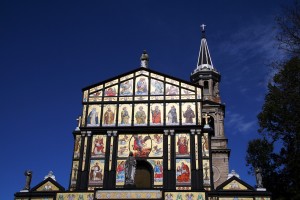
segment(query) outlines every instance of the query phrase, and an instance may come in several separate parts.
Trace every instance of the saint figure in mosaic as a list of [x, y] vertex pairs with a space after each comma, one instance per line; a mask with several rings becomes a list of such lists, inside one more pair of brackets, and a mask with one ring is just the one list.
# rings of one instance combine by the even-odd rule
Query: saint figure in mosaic
[[146, 122], [146, 115], [145, 111], [144, 111], [142, 106], [140, 106], [138, 111], [136, 112], [135, 116], [137, 124], [145, 124]]
[[189, 182], [190, 180], [190, 170], [188, 165], [183, 162], [182, 161], [181, 166], [178, 166], [176, 171], [177, 177], [177, 182]]
[[193, 110], [192, 110], [190, 105], [188, 105], [186, 110], [187, 111], [183, 112], [183, 116], [185, 119], [185, 123], [193, 123], [193, 118], [195, 118], [195, 114]]
[[178, 123], [177, 114], [175, 106], [173, 105], [169, 111], [167, 116], [168, 120], [168, 123], [171, 123], [169, 124], [174, 123]]
[[161, 112], [158, 106], [155, 106], [155, 108], [153, 111], [151, 107], [152, 120], [152, 123], [155, 123], [160, 124], [161, 122]]
[[127, 107], [123, 107], [123, 109], [121, 113], [121, 124], [129, 124], [129, 120], [130, 118], [129, 113], [127, 109]]
[[104, 117], [104, 124], [114, 124], [114, 119], [115, 115], [114, 113], [111, 109], [111, 107], [108, 107], [108, 110], [105, 112]]
[[136, 94], [141, 95], [147, 94], [148, 88], [147, 83], [144, 77], [141, 77], [137, 82], [137, 89]]
[[87, 124], [92, 125], [97, 125], [99, 123], [98, 116], [98, 111], [97, 113], [96, 108], [92, 108], [92, 110], [89, 114], [87, 118]]

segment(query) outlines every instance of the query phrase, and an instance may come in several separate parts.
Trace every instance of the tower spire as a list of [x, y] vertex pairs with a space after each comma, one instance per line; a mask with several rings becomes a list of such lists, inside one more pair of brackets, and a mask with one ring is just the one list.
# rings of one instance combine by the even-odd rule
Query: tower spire
[[199, 53], [198, 58], [197, 67], [194, 71], [194, 73], [201, 70], [215, 70], [213, 66], [213, 65], [210, 54], [208, 47], [206, 38], [205, 33], [205, 24], [203, 24], [201, 25], [202, 31], [202, 36]]

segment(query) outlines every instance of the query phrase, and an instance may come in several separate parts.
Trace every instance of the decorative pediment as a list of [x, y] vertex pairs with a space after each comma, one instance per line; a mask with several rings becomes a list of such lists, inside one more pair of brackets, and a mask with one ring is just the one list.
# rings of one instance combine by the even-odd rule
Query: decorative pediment
[[243, 191], [254, 191], [254, 188], [245, 182], [235, 176], [234, 176], [227, 180], [216, 188], [217, 191], [238, 191], [236, 190]]
[[[81, 127], [113, 127], [136, 126], [158, 126], [169, 125], [173, 126], [184, 125], [201, 125], [201, 120], [196, 120], [197, 116], [201, 116], [202, 89], [201, 86], [147, 69], [141, 68], [135, 70], [85, 88], [83, 90], [83, 111], [81, 123]], [[154, 119], [156, 115], [159, 119]]]
[[46, 192], [59, 191], [63, 191], [66, 189], [63, 187], [58, 183], [54, 180], [51, 178], [49, 177], [31, 189], [32, 192]]

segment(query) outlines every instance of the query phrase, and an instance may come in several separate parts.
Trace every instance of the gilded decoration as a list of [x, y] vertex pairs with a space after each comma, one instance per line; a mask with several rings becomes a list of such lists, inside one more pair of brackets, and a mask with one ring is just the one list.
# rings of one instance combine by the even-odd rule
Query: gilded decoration
[[210, 185], [210, 165], [209, 160], [204, 160], [202, 161], [203, 169], [203, 177], [204, 185]]
[[98, 190], [95, 195], [95, 199], [161, 199], [162, 197], [162, 192], [159, 190], [117, 190]]
[[74, 192], [70, 193], [57, 193], [56, 196], [56, 200], [67, 200], [71, 199], [78, 200], [76, 199], [85, 200], [93, 200], [94, 198], [94, 194], [92, 193], [77, 193]]
[[192, 199], [203, 200], [207, 199], [205, 197], [205, 192], [165, 192], [164, 196], [165, 198], [163, 199], [168, 200], [175, 200], [173, 199], [180, 200], [188, 200]]
[[232, 181], [225, 186], [224, 185], [223, 190], [248, 190], [247, 187], [235, 180]]
[[70, 183], [71, 187], [75, 187], [76, 185], [77, 178], [79, 166], [79, 161], [73, 161], [72, 168], [71, 179]]
[[201, 136], [202, 146], [202, 156], [205, 157], [209, 157], [209, 144], [208, 137], [208, 133], [204, 133], [202, 137]]
[[59, 188], [49, 181], [47, 181], [47, 182], [35, 190], [38, 191], [58, 191], [59, 189]]
[[80, 155], [81, 140], [81, 136], [80, 135], [76, 135], [74, 145], [74, 151], [73, 158], [75, 159], [79, 159]]

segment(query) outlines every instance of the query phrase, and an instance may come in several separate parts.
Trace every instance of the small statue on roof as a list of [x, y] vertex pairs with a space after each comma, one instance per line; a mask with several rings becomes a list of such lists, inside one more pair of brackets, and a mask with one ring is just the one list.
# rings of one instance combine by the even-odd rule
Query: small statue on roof
[[26, 176], [26, 181], [25, 186], [23, 190], [30, 190], [30, 186], [32, 177], [32, 171], [31, 170], [27, 170], [24, 172], [25, 178]]
[[262, 179], [262, 169], [259, 167], [258, 166], [255, 170], [256, 179], [257, 187], [258, 188], [263, 188]]

